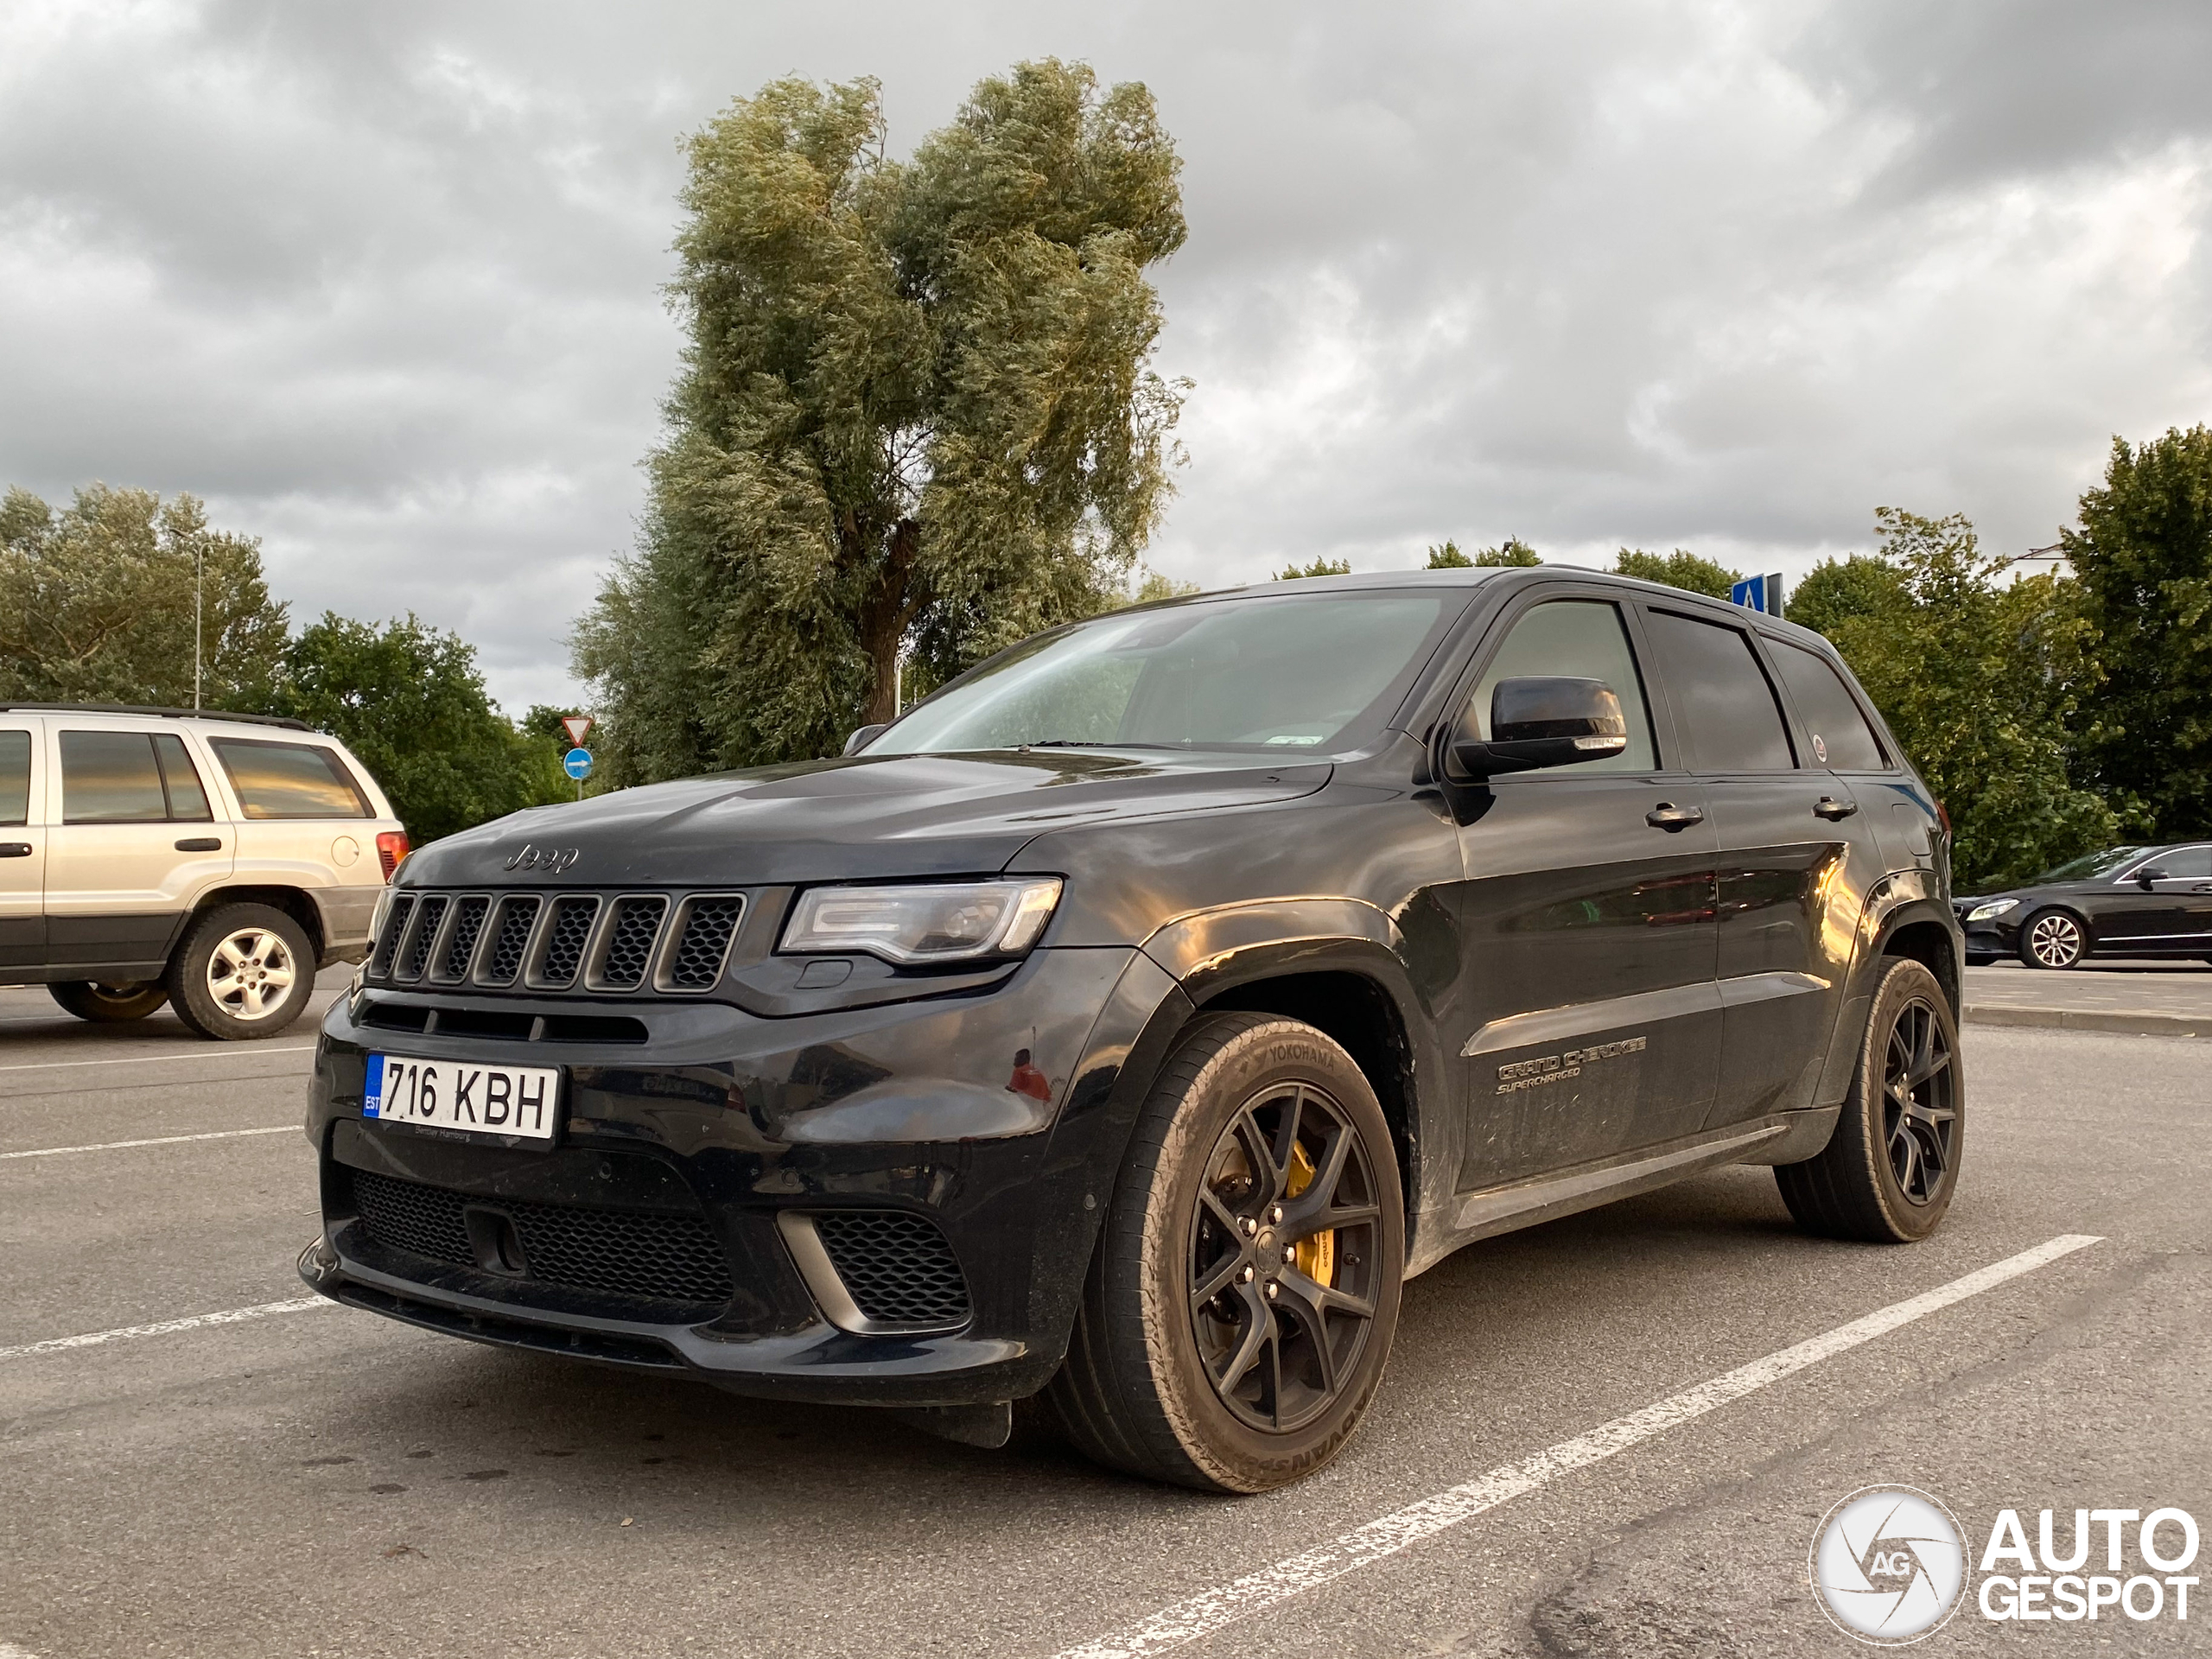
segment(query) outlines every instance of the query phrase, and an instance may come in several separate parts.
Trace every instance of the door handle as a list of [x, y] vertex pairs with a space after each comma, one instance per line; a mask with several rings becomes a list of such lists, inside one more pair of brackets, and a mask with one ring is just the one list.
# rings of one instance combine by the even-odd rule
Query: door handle
[[1644, 816], [1647, 824], [1672, 833], [1703, 823], [1705, 816], [1701, 808], [1695, 806], [1678, 807], [1669, 803], [1661, 803]]
[[1859, 810], [1855, 801], [1840, 801], [1831, 797], [1822, 796], [1812, 809], [1814, 815], [1832, 822], [1839, 822], [1855, 814]]
[[188, 837], [178, 840], [175, 844], [175, 850], [181, 852], [209, 852], [220, 850], [223, 844], [219, 837], [207, 836], [204, 837]]
[[27, 857], [32, 855], [33, 847], [29, 842], [13, 842], [0, 843], [0, 858]]

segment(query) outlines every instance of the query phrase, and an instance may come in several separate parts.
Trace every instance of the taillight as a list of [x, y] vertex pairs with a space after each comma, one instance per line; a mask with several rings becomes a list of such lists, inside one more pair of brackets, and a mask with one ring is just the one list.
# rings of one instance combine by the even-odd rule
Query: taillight
[[390, 881], [399, 866], [408, 855], [410, 849], [408, 837], [404, 831], [378, 832], [376, 841], [378, 857], [385, 880]]
[[1939, 799], [1936, 803], [1936, 809], [1942, 831], [1947, 839], [1954, 838], [1952, 824], [1944, 804]]

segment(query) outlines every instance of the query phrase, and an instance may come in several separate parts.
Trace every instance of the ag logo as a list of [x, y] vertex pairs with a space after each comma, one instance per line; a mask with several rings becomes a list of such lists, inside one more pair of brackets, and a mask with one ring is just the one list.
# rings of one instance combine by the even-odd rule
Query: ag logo
[[581, 849], [574, 848], [539, 849], [528, 843], [505, 861], [505, 867], [507, 871], [540, 869], [553, 874], [562, 874], [576, 861]]
[[1810, 1558], [1810, 1579], [1825, 1611], [1844, 1632], [1872, 1644], [1897, 1646], [1915, 1642], [1936, 1630], [1958, 1609], [1965, 1586], [1966, 1558], [1961, 1528], [1947, 1509], [1930, 1495], [1909, 1487], [1872, 1487], [1853, 1493], [1830, 1510], [1815, 1535]]

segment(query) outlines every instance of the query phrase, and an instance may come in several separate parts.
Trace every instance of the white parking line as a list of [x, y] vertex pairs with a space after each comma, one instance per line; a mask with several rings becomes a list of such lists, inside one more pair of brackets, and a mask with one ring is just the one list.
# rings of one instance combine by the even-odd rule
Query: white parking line
[[1065, 1650], [1055, 1659], [1133, 1659], [1182, 1646], [1266, 1608], [1396, 1553], [1576, 1470], [1598, 1463], [1797, 1372], [2096, 1243], [2096, 1236], [2067, 1235], [1707, 1381], [1691, 1389], [1364, 1524], [1311, 1550], [1168, 1607], [1133, 1626]]
[[114, 1142], [0, 1153], [0, 1160], [44, 1157], [278, 1134], [297, 1132], [298, 1125], [285, 1125], [130, 1140]]
[[158, 1061], [209, 1058], [237, 1058], [250, 1055], [313, 1052], [314, 1044], [243, 1051], [229, 1047], [200, 1051], [185, 1050], [155, 1055], [71, 1061], [29, 1063], [0, 1065], [0, 1072], [150, 1063]]
[[98, 1345], [117, 1340], [162, 1335], [207, 1326], [243, 1322], [319, 1307], [340, 1306], [317, 1294], [301, 1298], [227, 1310], [202, 1315], [56, 1338], [0, 1350], [0, 1361]]

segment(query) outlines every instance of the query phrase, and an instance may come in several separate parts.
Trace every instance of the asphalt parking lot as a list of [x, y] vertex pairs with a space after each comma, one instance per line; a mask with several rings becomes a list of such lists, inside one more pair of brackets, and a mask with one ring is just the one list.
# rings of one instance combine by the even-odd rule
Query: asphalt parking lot
[[[1223, 1654], [1720, 1655], [1849, 1653], [1806, 1587], [1807, 1545], [1822, 1513], [1859, 1486], [1905, 1482], [1940, 1496], [1978, 1541], [1998, 1509], [2182, 1507], [2212, 1526], [2212, 1430], [2203, 1408], [2212, 1349], [2211, 1042], [2168, 1037], [1969, 1026], [1968, 1167], [1948, 1225], [1915, 1249], [1834, 1245], [1796, 1235], [1764, 1170], [1739, 1169], [1467, 1249], [1414, 1282], [1380, 1406], [1344, 1458], [1305, 1485], [1262, 1499], [1211, 1499], [1108, 1476], [1037, 1438], [994, 1454], [931, 1440], [866, 1412], [749, 1402], [696, 1387], [466, 1345], [305, 1299], [291, 1262], [316, 1226], [311, 1153], [297, 1132], [313, 1023], [261, 1046], [195, 1042], [167, 1014], [118, 1033], [67, 1020], [37, 990], [3, 990], [0, 1010], [0, 1659], [121, 1655]], [[2095, 1237], [1885, 1330], [1654, 1418], [1593, 1461], [1592, 1431], [2059, 1238]], [[1969, 1606], [1920, 1652], [2173, 1652], [2203, 1644], [2196, 1605], [2190, 1622], [1988, 1624]]]

